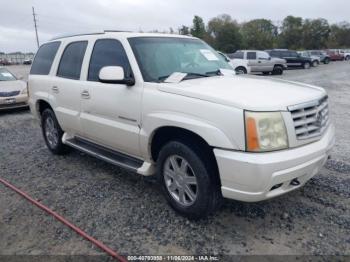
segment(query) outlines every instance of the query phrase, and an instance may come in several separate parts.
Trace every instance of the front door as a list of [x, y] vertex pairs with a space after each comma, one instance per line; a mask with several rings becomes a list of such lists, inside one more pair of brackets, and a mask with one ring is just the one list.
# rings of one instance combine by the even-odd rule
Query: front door
[[83, 131], [83, 136], [92, 141], [118, 151], [135, 156], [140, 156], [139, 141], [139, 137], [141, 117], [141, 104], [143, 85], [137, 83], [133, 86], [128, 86], [124, 84], [117, 84], [101, 83], [98, 76], [100, 69], [105, 66], [119, 66], [123, 67], [125, 74], [128, 75], [132, 74], [130, 65], [126, 54], [122, 44], [117, 39], [100, 39], [95, 42], [92, 52], [88, 70], [87, 79], [81, 92], [81, 114], [80, 119]]

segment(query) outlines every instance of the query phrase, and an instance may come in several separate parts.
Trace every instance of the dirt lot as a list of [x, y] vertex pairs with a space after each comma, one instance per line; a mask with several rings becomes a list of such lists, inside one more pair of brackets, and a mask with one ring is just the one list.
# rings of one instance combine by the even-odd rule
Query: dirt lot
[[[305, 187], [276, 199], [263, 202], [250, 204], [227, 200], [221, 210], [213, 216], [198, 222], [192, 222], [176, 214], [167, 204], [161, 194], [153, 177], [147, 178], [128, 172], [75, 151], [65, 156], [54, 156], [46, 149], [39, 126], [33, 119], [28, 111], [20, 111], [0, 113], [0, 176], [27, 192], [92, 235], [123, 255], [158, 254], [212, 254], [241, 255], [251, 254], [258, 255], [272, 254], [285, 255], [350, 255], [350, 73], [350, 63], [338, 62], [307, 70], [291, 70], [284, 73], [283, 78], [318, 85], [326, 88], [329, 93], [332, 117], [337, 129], [336, 134], [337, 141], [332, 158], [316, 177], [307, 183]], [[70, 230], [2, 185], [0, 185], [0, 254], [103, 254], [99, 250]], [[28, 67], [19, 66], [8, 68], [17, 74], [26, 74]]]

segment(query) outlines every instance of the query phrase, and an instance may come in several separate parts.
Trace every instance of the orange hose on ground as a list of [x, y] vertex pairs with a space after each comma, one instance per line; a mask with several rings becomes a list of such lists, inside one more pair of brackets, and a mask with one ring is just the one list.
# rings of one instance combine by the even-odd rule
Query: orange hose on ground
[[111, 256], [117, 259], [122, 262], [127, 262], [127, 260], [116, 252], [111, 249], [107, 246], [105, 245], [101, 242], [92, 237], [76, 226], [58, 214], [47, 207], [36, 200], [30, 197], [29, 195], [12, 185], [4, 179], [0, 178], [0, 182], [20, 195], [26, 199], [33, 204], [37, 206], [48, 213], [54, 217], [62, 223], [74, 230], [77, 233], [98, 247]]

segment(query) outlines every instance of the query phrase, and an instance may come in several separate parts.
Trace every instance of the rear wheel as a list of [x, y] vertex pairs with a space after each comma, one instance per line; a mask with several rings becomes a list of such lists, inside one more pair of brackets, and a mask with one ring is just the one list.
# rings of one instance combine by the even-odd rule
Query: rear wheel
[[195, 145], [189, 145], [180, 141], [169, 141], [161, 150], [157, 162], [157, 168], [158, 178], [162, 188], [165, 197], [171, 206], [178, 212], [191, 219], [198, 219], [206, 216], [214, 211], [219, 205], [221, 201], [221, 196], [220, 187], [215, 178], [217, 174], [212, 162], [207, 156], [207, 154], [203, 154], [201, 150], [197, 150]]
[[350, 60], [350, 56], [346, 56], [345, 59], [347, 61], [349, 61]]
[[310, 69], [311, 65], [311, 63], [309, 62], [305, 62], [303, 66], [304, 69]]
[[329, 64], [330, 63], [330, 59], [329, 58], [325, 58], [324, 60], [324, 64]]
[[69, 147], [68, 147], [62, 143], [62, 137], [64, 133], [60, 126], [52, 109], [47, 108], [43, 112], [41, 116], [41, 126], [43, 135], [47, 146], [52, 153], [60, 155], [68, 152], [69, 151]]
[[278, 65], [276, 66], [275, 66], [272, 72], [273, 75], [282, 75], [283, 73], [283, 67]]
[[245, 68], [241, 66], [239, 68], [238, 66], [235, 70], [236, 74], [247, 74], [247, 72], [246, 68]]

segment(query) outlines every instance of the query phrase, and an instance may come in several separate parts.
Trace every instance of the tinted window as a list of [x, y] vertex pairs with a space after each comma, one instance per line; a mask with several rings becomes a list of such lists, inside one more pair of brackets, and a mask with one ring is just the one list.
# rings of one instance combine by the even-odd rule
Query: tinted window
[[236, 52], [232, 54], [227, 55], [232, 59], [243, 59], [244, 57], [244, 53], [242, 52]]
[[269, 54], [273, 57], [281, 57], [281, 56], [280, 52], [276, 51], [269, 51]]
[[268, 53], [267, 52], [259, 51], [258, 54], [258, 59], [264, 60], [268, 60], [270, 57]]
[[83, 60], [87, 44], [87, 41], [81, 41], [79, 42], [75, 42], [71, 43], [66, 47], [62, 56], [61, 59], [57, 73], [57, 77], [58, 76], [71, 79], [79, 79]]
[[247, 59], [250, 60], [255, 60], [256, 58], [256, 52], [247, 52]]
[[38, 51], [33, 62], [30, 72], [30, 74], [43, 75], [48, 75], [50, 71], [52, 64], [58, 49], [60, 45], [60, 42], [50, 42], [52, 43], [48, 43], [41, 46]]
[[90, 62], [88, 76], [88, 81], [99, 81], [99, 72], [102, 67], [107, 66], [119, 66], [123, 67], [125, 74], [128, 76], [131, 72], [127, 56], [122, 45], [119, 41], [111, 39], [101, 39], [96, 41], [91, 57]]

